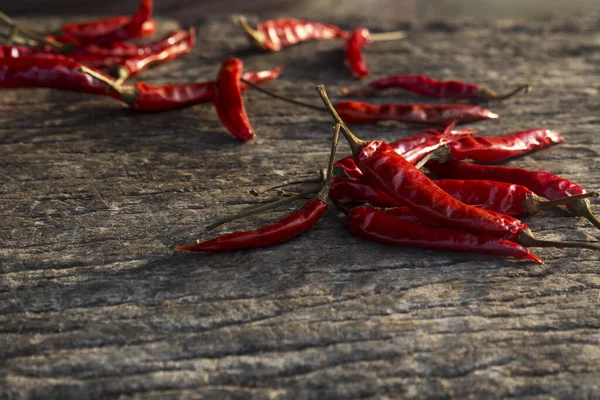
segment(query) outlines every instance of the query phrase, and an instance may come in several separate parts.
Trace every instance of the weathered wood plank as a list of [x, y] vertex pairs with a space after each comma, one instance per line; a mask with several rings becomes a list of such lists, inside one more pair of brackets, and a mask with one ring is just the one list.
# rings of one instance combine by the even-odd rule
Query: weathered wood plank
[[[0, 354], [0, 398], [340, 398], [375, 397], [432, 398], [449, 397], [592, 398], [600, 395], [600, 281], [598, 255], [590, 251], [542, 249], [536, 252], [547, 261], [543, 266], [483, 256], [394, 248], [364, 242], [348, 235], [335, 212], [330, 212], [314, 230], [286, 244], [268, 249], [228, 254], [189, 255], [173, 252], [174, 244], [191, 242], [209, 221], [263, 200], [247, 195], [247, 189], [318, 170], [327, 159], [331, 121], [328, 116], [276, 102], [256, 92], [247, 93], [247, 108], [259, 137], [253, 143], [239, 144], [221, 127], [210, 104], [162, 114], [134, 115], [112, 100], [47, 90], [3, 91], [0, 101]], [[460, 78], [507, 90], [513, 83], [532, 82], [534, 93], [493, 107], [503, 118], [473, 126], [490, 135], [543, 126], [561, 131], [568, 143], [523, 158], [510, 164], [552, 171], [598, 190], [600, 105], [600, 19], [597, 15], [526, 25], [437, 24], [413, 27], [407, 41], [372, 44], [365, 53], [374, 77], [388, 73], [425, 73], [441, 78]], [[332, 93], [353, 83], [342, 66], [339, 42], [311, 43], [268, 55], [248, 51], [245, 40], [225, 19], [198, 24], [199, 44], [192, 55], [144, 75], [150, 83], [212, 79], [223, 57], [240, 55], [250, 70], [286, 64], [284, 77], [269, 87], [318, 103], [314, 85], [324, 82]], [[534, 231], [548, 239], [597, 240], [598, 232], [590, 225], [557, 211], [529, 220]], [[396, 139], [420, 128], [388, 125], [356, 127], [355, 132], [365, 138]], [[255, 226], [278, 214], [274, 213], [230, 225], [227, 229]], [[423, 100], [390, 92], [379, 101]], [[402, 24], [369, 25], [391, 31]], [[361, 20], [339, 22], [349, 27]]]

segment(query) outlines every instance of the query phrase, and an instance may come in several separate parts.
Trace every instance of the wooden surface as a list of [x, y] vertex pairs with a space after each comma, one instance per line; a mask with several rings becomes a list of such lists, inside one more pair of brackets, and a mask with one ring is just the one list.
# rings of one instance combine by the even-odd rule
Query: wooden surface
[[[227, 254], [185, 254], [173, 251], [176, 244], [192, 243], [204, 226], [219, 217], [264, 201], [247, 194], [248, 189], [315, 172], [327, 160], [331, 122], [330, 117], [273, 100], [256, 91], [246, 93], [246, 107], [259, 137], [252, 143], [240, 144], [221, 127], [211, 104], [149, 116], [133, 114], [111, 99], [41, 89], [2, 91], [0, 110], [0, 398], [94, 399], [99, 398], [442, 398], [598, 398], [600, 394], [600, 269], [598, 253], [582, 250], [541, 249], [534, 251], [547, 261], [543, 266], [496, 257], [388, 247], [350, 237], [337, 213], [331, 210], [314, 230], [286, 244], [267, 249]], [[492, 106], [502, 119], [473, 125], [485, 136], [538, 127], [553, 128], [563, 133], [568, 143], [517, 160], [510, 164], [552, 171], [592, 189], [599, 189], [600, 153], [600, 16], [595, 14], [543, 23], [490, 25], [452, 22], [413, 26], [408, 40], [373, 44], [364, 52], [374, 77], [389, 73], [425, 73], [435, 77], [463, 79], [505, 90], [525, 81], [534, 84], [533, 94]], [[226, 19], [198, 24], [199, 43], [192, 55], [142, 75], [151, 84], [213, 79], [220, 61], [235, 54], [252, 70], [286, 64], [285, 75], [268, 87], [318, 104], [315, 85], [324, 82], [332, 94], [342, 87], [355, 84], [343, 67], [340, 42], [312, 42], [273, 55], [249, 51], [244, 37]], [[588, 223], [556, 210], [527, 221], [540, 238], [596, 241], [600, 234]], [[412, 126], [354, 126], [360, 138], [395, 139], [420, 130]], [[223, 230], [254, 227], [280, 214], [273, 213], [226, 226]], [[376, 101], [421, 101], [425, 99], [390, 92]], [[375, 31], [402, 29], [403, 24], [369, 25]], [[367, 20], [336, 21], [348, 28]]]

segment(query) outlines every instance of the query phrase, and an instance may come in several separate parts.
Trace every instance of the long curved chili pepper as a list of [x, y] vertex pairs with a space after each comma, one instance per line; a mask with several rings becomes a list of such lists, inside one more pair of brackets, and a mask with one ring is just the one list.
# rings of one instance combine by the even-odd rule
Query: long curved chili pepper
[[[548, 172], [534, 171], [519, 168], [483, 165], [457, 161], [442, 163], [433, 160], [425, 164], [427, 168], [440, 178], [469, 179], [489, 180], [523, 185], [537, 194], [550, 200], [555, 200], [564, 197], [578, 195], [587, 192], [582, 187], [568, 180]], [[600, 221], [591, 211], [589, 199], [574, 199], [567, 205], [572, 215], [584, 217], [590, 221], [596, 228], [600, 229]]]
[[352, 90], [350, 89], [343, 89], [342, 94], [355, 96], [369, 94], [381, 90], [389, 88], [399, 88], [420, 95], [440, 99], [470, 100], [475, 101], [497, 101], [507, 99], [523, 91], [530, 92], [530, 85], [523, 85], [519, 87], [511, 92], [504, 94], [499, 94], [492, 90], [480, 86], [459, 81], [438, 81], [423, 75], [392, 75], [384, 77], [369, 83], [367, 87]]
[[[131, 18], [126, 16], [114, 16], [101, 19], [91, 20], [79, 23], [74, 23], [64, 24], [61, 29], [62, 34], [64, 39], [69, 40], [74, 40], [78, 42], [93, 42], [98, 38], [106, 35], [122, 27], [131, 22]], [[141, 29], [139, 37], [144, 37], [152, 35], [156, 32], [157, 26], [156, 21], [149, 19], [144, 22]]]
[[[143, 112], [157, 112], [175, 109], [206, 102], [214, 101], [216, 98], [215, 81], [180, 84], [175, 84], [160, 86], [153, 86], [138, 82], [133, 85], [120, 85], [111, 78], [83, 66], [80, 69], [92, 77], [106, 83], [113, 91], [111, 95], [127, 103], [132, 110]], [[282, 70], [280, 66], [273, 70], [243, 73], [242, 77], [249, 81], [259, 84], [277, 78]], [[240, 88], [243, 92], [248, 89], [248, 85], [240, 84]]]
[[237, 21], [253, 44], [260, 49], [273, 52], [280, 51], [282, 48], [294, 45], [298, 43], [310, 40], [346, 39], [350, 34], [334, 25], [320, 23], [290, 18], [282, 18], [264, 21], [258, 24], [255, 29], [250, 26], [244, 16], [238, 16]]
[[428, 159], [434, 159], [444, 163], [453, 160], [473, 159], [472, 160], [484, 163], [495, 163], [500, 162], [544, 148], [552, 144], [556, 144], [564, 142], [564, 138], [556, 131], [544, 129], [532, 129], [498, 137], [484, 137], [480, 136], [463, 138], [457, 141], [445, 144], [429, 156]]
[[393, 120], [401, 122], [419, 124], [442, 124], [447, 123], [455, 119], [461, 122], [471, 122], [489, 119], [497, 119], [499, 116], [491, 111], [477, 106], [460, 104], [390, 104], [376, 105], [368, 103], [351, 101], [341, 101], [336, 104], [336, 108], [343, 119], [349, 123], [360, 124], [373, 124], [382, 121]]
[[360, 27], [354, 30], [349, 38], [347, 39], [345, 49], [345, 58], [354, 76], [358, 78], [365, 78], [369, 73], [361, 52], [364, 47], [372, 42], [370, 31], [366, 28]]
[[[129, 22], [107, 33], [94, 37], [90, 41], [96, 44], [105, 45], [116, 42], [119, 42], [136, 38], [142, 36], [147, 29], [143, 27], [151, 18], [153, 7], [152, 0], [140, 0], [140, 4], [138, 9]], [[81, 42], [81, 38], [78, 40]]]
[[317, 90], [336, 121], [344, 130], [344, 135], [349, 143], [358, 166], [366, 178], [380, 186], [391, 197], [414, 209], [419, 214], [441, 225], [501, 237], [510, 234], [517, 234], [527, 228], [521, 222], [510, 225], [485, 211], [465, 204], [455, 199], [438, 187], [428, 178], [411, 164], [395, 152], [387, 143], [380, 141], [373, 141], [365, 142], [355, 137], [345, 125], [328, 99], [323, 86], [318, 86]]
[[250, 124], [243, 102], [240, 85], [240, 80], [243, 70], [243, 64], [241, 60], [236, 58], [231, 58], [224, 61], [218, 74], [217, 80], [215, 84], [215, 92], [216, 96], [214, 102], [216, 110], [220, 120], [231, 133], [241, 141], [246, 141], [254, 138], [255, 134]]
[[191, 28], [186, 37], [178, 42], [169, 45], [153, 53], [125, 59], [120, 65], [118, 73], [119, 77], [118, 82], [122, 82], [136, 75], [149, 66], [170, 61], [188, 53], [192, 50], [195, 40], [195, 30]]
[[105, 81], [95, 79], [80, 71], [81, 64], [70, 59], [53, 57], [46, 58], [31, 57], [7, 58], [0, 60], [0, 88], [50, 88], [115, 97], [115, 95], [108, 92], [109, 87], [105, 82], [112, 81], [111, 77], [96, 71]]
[[410, 219], [406, 219], [380, 210], [364, 207], [358, 207], [351, 210], [347, 215], [349, 231], [354, 235], [363, 239], [391, 245], [417, 247], [453, 251], [492, 254], [531, 260], [543, 264], [542, 260], [520, 245], [510, 241], [487, 235], [476, 235], [466, 232], [447, 228], [430, 226]]
[[177, 246], [176, 248], [180, 250], [195, 251], [204, 251], [223, 252], [249, 249], [270, 246], [290, 240], [313, 227], [320, 219], [327, 210], [328, 206], [326, 202], [320, 199], [315, 199], [308, 202], [299, 210], [273, 224], [268, 225], [256, 230], [230, 233], [207, 241], [188, 246]]

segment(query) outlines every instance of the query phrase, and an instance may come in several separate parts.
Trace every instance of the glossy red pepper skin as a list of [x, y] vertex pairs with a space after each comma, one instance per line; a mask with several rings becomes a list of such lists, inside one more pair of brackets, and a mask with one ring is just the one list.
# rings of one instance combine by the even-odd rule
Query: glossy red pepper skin
[[[79, 70], [81, 64], [75, 61], [69, 59], [52, 57], [45, 58], [37, 57], [20, 57], [18, 58], [6, 58], [0, 61], [0, 88], [49, 88], [101, 95], [119, 98], [116, 94], [108, 92], [108, 85], [89, 76]], [[113, 79], [99, 72], [98, 73], [106, 77], [107, 81]]]
[[458, 161], [453, 161], [443, 164], [432, 160], [425, 165], [437, 176], [441, 178], [486, 180], [518, 184], [524, 186], [532, 191], [536, 194], [551, 200], [584, 193], [584, 189], [580, 186], [568, 180], [548, 172], [526, 170], [526, 169], [510, 167], [482, 165]]
[[315, 226], [328, 208], [327, 203], [322, 200], [316, 199], [306, 203], [304, 207], [279, 221], [256, 230], [231, 233], [203, 242], [188, 246], [178, 246], [177, 249], [191, 251], [200, 251], [225, 252], [250, 249], [262, 247], [266, 247], [288, 241]]
[[355, 160], [367, 179], [382, 188], [389, 196], [410, 207], [420, 215], [443, 226], [475, 232], [500, 237], [518, 233], [527, 227], [524, 223], [516, 220], [509, 224], [503, 220], [475, 207], [467, 205], [455, 199], [444, 191], [384, 142], [378, 141], [371, 141], [361, 146], [355, 155]]
[[188, 53], [192, 50], [195, 40], [195, 30], [191, 29], [184, 38], [172, 44], [170, 44], [152, 53], [134, 57], [128, 58], [121, 62], [120, 65], [127, 73], [128, 78], [135, 76], [149, 66], [167, 62], [177, 58]]
[[[428, 129], [414, 135], [389, 143], [389, 144], [398, 154], [403, 156], [408, 161], [415, 164], [425, 156], [446, 143], [476, 134], [475, 130], [449, 130], [442, 132], [432, 129]], [[344, 169], [347, 176], [351, 178], [358, 178], [363, 175], [352, 157], [351, 155], [337, 161], [334, 165]]]
[[257, 25], [256, 30], [261, 38], [255, 43], [262, 49], [268, 51], [275, 52], [287, 47], [309, 40], [328, 40], [347, 37], [348, 33], [337, 26], [291, 18], [280, 18], [261, 22]]
[[456, 160], [471, 159], [479, 162], [488, 163], [492, 163], [501, 162], [514, 157], [530, 153], [530, 152], [544, 148], [550, 145], [564, 142], [564, 138], [557, 132], [551, 130], [541, 129], [534, 129], [523, 131], [499, 137], [470, 137], [446, 144], [448, 159]]
[[390, 196], [382, 189], [377, 186], [370, 183], [363, 177], [357, 179], [333, 177], [329, 193], [329, 197], [335, 201], [344, 201], [365, 202], [370, 204], [375, 207], [380, 207], [384, 208], [393, 207], [402, 207], [404, 203]]
[[363, 48], [372, 42], [371, 32], [367, 28], [359, 27], [354, 30], [349, 38], [347, 39], [345, 49], [345, 58], [354, 76], [358, 78], [365, 78], [369, 73], [361, 52]]
[[[101, 45], [108, 45], [115, 42], [120, 42], [140, 37], [148, 30], [144, 26], [151, 18], [153, 7], [152, 0], [140, 0], [140, 4], [138, 9], [131, 19], [125, 24], [113, 30], [101, 35], [97, 36], [91, 38], [90, 42]], [[77, 40], [82, 43], [82, 37]]]
[[499, 116], [489, 110], [476, 106], [460, 104], [390, 104], [376, 105], [368, 103], [351, 101], [341, 101], [336, 106], [338, 113], [345, 122], [355, 124], [374, 124], [382, 121], [393, 120], [406, 123], [421, 124], [444, 124], [456, 119], [461, 122], [473, 122], [488, 119], [497, 119]]
[[[136, 111], [145, 112], [158, 112], [181, 108], [200, 103], [215, 101], [217, 97], [215, 85], [215, 81], [167, 85], [161, 86], [153, 86], [140, 82], [131, 87], [133, 100], [128, 102], [131, 108]], [[280, 75], [282, 68], [278, 66], [276, 69], [254, 72], [249, 72], [242, 74], [243, 78], [254, 83], [260, 84], [276, 78]], [[243, 91], [248, 90], [249, 86], [241, 83], [239, 88]]]
[[215, 84], [215, 89], [216, 97], [214, 102], [219, 118], [225, 127], [240, 141], [246, 141], [254, 138], [255, 134], [251, 126], [246, 113], [241, 93], [240, 83], [240, 79], [242, 75], [243, 67], [242, 61], [236, 58], [231, 58], [223, 62]]
[[[61, 29], [63, 37], [66, 41], [72, 40], [86, 42], [94, 41], [98, 37], [106, 35], [126, 25], [131, 21], [131, 17], [121, 16], [114, 16], [101, 19], [87, 21], [79, 23], [64, 24]], [[155, 33], [157, 28], [155, 20], [147, 20], [143, 25], [140, 33], [140, 37], [144, 37], [149, 36]]]
[[368, 240], [390, 245], [429, 248], [451, 251], [455, 251], [501, 255], [534, 261], [542, 265], [543, 261], [519, 245], [510, 241], [487, 235], [475, 234], [457, 230], [427, 225], [414, 220], [414, 216], [409, 215], [405, 218], [379, 210], [365, 207], [357, 207], [348, 213], [348, 229], [355, 236]]

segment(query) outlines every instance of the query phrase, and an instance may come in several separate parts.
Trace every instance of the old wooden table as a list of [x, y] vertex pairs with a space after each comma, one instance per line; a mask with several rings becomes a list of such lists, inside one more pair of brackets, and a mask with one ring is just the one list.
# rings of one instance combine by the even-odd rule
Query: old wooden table
[[[359, 240], [347, 234], [339, 216], [330, 211], [314, 230], [282, 246], [228, 254], [182, 254], [174, 251], [174, 245], [193, 242], [203, 226], [219, 217], [264, 201], [247, 194], [248, 189], [318, 170], [327, 159], [331, 122], [327, 115], [290, 106], [253, 91], [246, 93], [247, 108], [259, 137], [252, 143], [240, 144], [222, 128], [210, 104], [161, 114], [135, 115], [110, 99], [41, 89], [1, 91], [0, 110], [0, 398], [271, 398], [444, 397], [594, 398], [600, 395], [600, 267], [598, 253], [582, 250], [541, 249], [535, 252], [547, 261], [544, 266], [493, 257], [388, 247]], [[412, 26], [408, 40], [373, 44], [365, 53], [374, 77], [389, 73], [418, 73], [477, 82], [503, 90], [525, 81], [534, 84], [534, 93], [492, 107], [503, 118], [475, 125], [485, 136], [544, 126], [564, 133], [568, 143], [517, 160], [510, 164], [552, 171], [592, 189], [599, 189], [600, 153], [600, 16], [596, 14], [529, 24], [504, 22], [493, 26], [469, 22], [449, 22]], [[340, 42], [312, 42], [273, 55], [249, 51], [246, 40], [226, 19], [197, 24], [200, 39], [193, 54], [143, 75], [148, 82], [159, 83], [213, 79], [220, 60], [233, 55], [243, 58], [249, 70], [286, 65], [284, 77], [268, 87], [318, 104], [314, 86], [324, 82], [332, 93], [354, 83], [343, 68]], [[598, 240], [600, 233], [588, 224], [556, 210], [528, 221], [538, 236], [551, 239]], [[363, 138], [395, 139], [420, 130], [411, 126], [355, 126], [355, 132]], [[377, 31], [407, 28], [402, 24], [377, 25], [358, 19], [337, 21], [347, 28], [363, 22]], [[229, 225], [228, 229], [253, 227], [279, 214], [273, 213]], [[424, 100], [391, 92], [377, 101]]]

